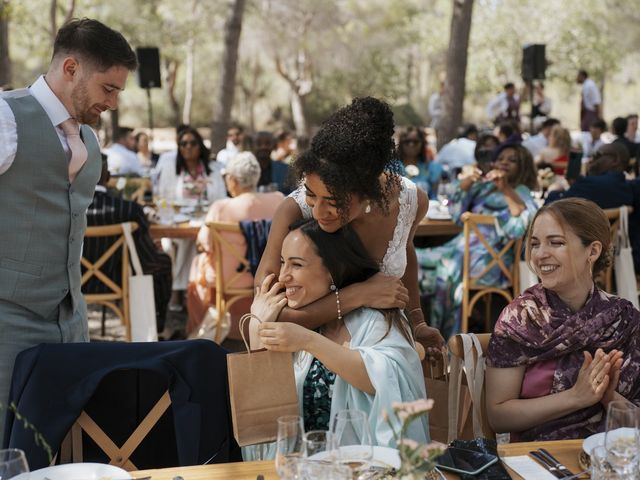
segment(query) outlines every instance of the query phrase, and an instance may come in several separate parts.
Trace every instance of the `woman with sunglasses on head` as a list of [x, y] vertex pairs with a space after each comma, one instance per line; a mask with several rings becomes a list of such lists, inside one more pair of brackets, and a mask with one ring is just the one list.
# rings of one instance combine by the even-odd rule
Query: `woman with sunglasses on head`
[[[340, 291], [340, 308], [345, 314], [360, 307], [385, 308], [405, 308], [414, 329], [416, 338], [424, 345], [428, 353], [434, 353], [444, 346], [444, 341], [438, 332], [425, 324], [419, 300], [417, 281], [417, 269], [413, 238], [417, 225], [426, 214], [428, 203], [426, 194], [400, 175], [395, 151], [393, 115], [388, 105], [372, 97], [358, 98], [332, 115], [312, 140], [311, 147], [299, 156], [292, 165], [295, 177], [303, 184], [284, 201], [274, 217], [268, 242], [256, 276], [256, 285], [260, 285], [265, 277], [280, 270], [280, 250], [290, 224], [302, 218], [315, 218], [323, 230], [333, 233], [348, 222], [362, 240], [367, 252], [380, 266], [380, 273], [363, 282], [351, 285]], [[301, 309], [295, 310], [284, 308], [279, 320], [295, 322], [309, 328], [315, 329], [335, 318], [336, 304], [335, 295], [328, 295]]]
[[427, 193], [430, 199], [435, 199], [437, 195], [437, 187], [442, 174], [442, 165], [433, 161], [428, 159], [426, 153], [427, 145], [427, 141], [425, 133], [421, 127], [411, 126], [402, 130], [399, 136], [398, 157], [401, 163], [401, 174], [409, 178]]
[[[175, 201], [182, 203], [186, 201], [210, 203], [218, 199], [227, 197], [226, 188], [221, 173], [221, 166], [215, 161], [209, 163], [209, 150], [204, 144], [203, 138], [195, 128], [187, 127], [179, 132], [177, 139], [178, 149], [175, 161], [167, 161], [159, 165], [158, 196], [170, 202]], [[190, 269], [191, 264], [196, 255], [195, 241], [187, 239], [178, 239], [173, 241], [177, 247], [176, 257], [174, 266], [173, 293], [169, 308], [174, 311], [182, 309], [183, 298], [181, 294], [187, 289]]]

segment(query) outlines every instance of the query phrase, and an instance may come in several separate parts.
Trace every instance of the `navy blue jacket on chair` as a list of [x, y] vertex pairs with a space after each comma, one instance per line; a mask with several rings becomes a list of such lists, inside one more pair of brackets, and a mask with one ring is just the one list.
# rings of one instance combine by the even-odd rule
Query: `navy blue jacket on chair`
[[[45, 438], [55, 453], [72, 425], [98, 389], [103, 379], [113, 372], [124, 370], [137, 372], [141, 377], [147, 372], [162, 381], [160, 393], [154, 401], [168, 388], [171, 399], [170, 411], [173, 417], [178, 466], [241, 461], [240, 451], [234, 439], [229, 411], [226, 350], [207, 340], [191, 340], [179, 342], [135, 343], [43, 344], [21, 352], [15, 362], [10, 397], [17, 409]], [[33, 431], [26, 430], [13, 414], [8, 413], [5, 429], [5, 448], [19, 448], [25, 450], [31, 470], [48, 466], [47, 453], [35, 443]], [[115, 397], [101, 402], [117, 418], [119, 408], [123, 402], [143, 396], [143, 388], [125, 388], [124, 384]], [[141, 408], [137, 419], [123, 419], [134, 427], [148, 412]], [[164, 466], [161, 462], [153, 465], [140, 461], [135, 465], [139, 468], [157, 468]]]

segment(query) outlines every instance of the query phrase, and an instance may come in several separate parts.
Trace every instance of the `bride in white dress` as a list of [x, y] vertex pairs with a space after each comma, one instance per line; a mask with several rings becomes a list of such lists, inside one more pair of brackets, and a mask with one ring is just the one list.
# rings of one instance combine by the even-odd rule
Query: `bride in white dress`
[[281, 246], [291, 224], [302, 218], [315, 218], [323, 230], [333, 232], [348, 222], [360, 237], [370, 256], [379, 262], [381, 272], [365, 282], [351, 285], [298, 310], [284, 308], [278, 320], [297, 323], [313, 329], [360, 307], [385, 308], [404, 308], [413, 326], [416, 339], [432, 354], [444, 347], [444, 341], [438, 331], [426, 325], [420, 305], [417, 277], [417, 266], [413, 238], [417, 226], [426, 213], [428, 206], [427, 195], [410, 181], [400, 176], [395, 161], [395, 145], [393, 141], [393, 115], [385, 103], [370, 97], [358, 99], [334, 113], [313, 139], [311, 148], [295, 159], [292, 167], [300, 186], [280, 206], [274, 217], [267, 245], [255, 278], [255, 284], [260, 285], [266, 275], [279, 272]]

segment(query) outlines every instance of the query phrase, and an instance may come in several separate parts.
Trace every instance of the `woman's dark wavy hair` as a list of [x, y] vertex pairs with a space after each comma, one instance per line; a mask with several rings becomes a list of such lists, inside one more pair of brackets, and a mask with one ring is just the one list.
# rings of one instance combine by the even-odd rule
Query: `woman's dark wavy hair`
[[[343, 288], [354, 283], [363, 282], [380, 271], [379, 266], [375, 260], [371, 258], [359, 237], [349, 224], [332, 233], [324, 231], [319, 225], [317, 221], [312, 219], [295, 223], [290, 227], [290, 231], [298, 229], [310, 240], [316, 252], [329, 272], [335, 286], [339, 289]], [[405, 316], [401, 315], [399, 309], [381, 310], [388, 322], [389, 327], [387, 335], [392, 324], [396, 325], [409, 342], [413, 344], [413, 339], [410, 325]]]
[[[294, 178], [299, 182], [306, 174], [315, 174], [319, 176], [333, 197], [338, 210], [344, 215], [353, 195], [365, 198], [378, 205], [386, 214], [389, 210], [390, 197], [400, 186], [400, 166], [395, 162], [396, 150], [393, 138], [394, 130], [393, 114], [387, 103], [372, 97], [354, 98], [351, 104], [340, 109], [330, 116], [313, 139], [310, 148], [297, 157], [292, 166]], [[388, 175], [387, 181], [381, 183], [380, 177], [385, 171]]]
[[208, 164], [209, 160], [210, 151], [205, 145], [202, 137], [196, 129], [192, 127], [186, 127], [179, 131], [177, 139], [178, 147], [176, 159], [176, 174], [179, 175], [187, 168], [186, 165], [185, 160], [181, 152], [179, 143], [180, 143], [185, 135], [192, 134], [198, 143], [200, 150], [200, 154], [199, 161], [203, 164], [207, 177], [211, 171]]
[[420, 152], [418, 156], [418, 162], [425, 163], [427, 162], [426, 154], [427, 140], [426, 135], [423, 128], [416, 126], [409, 126], [401, 130], [399, 136], [398, 157], [404, 164], [404, 150], [403, 143], [412, 133], [416, 133], [418, 139], [421, 144], [421, 148]]

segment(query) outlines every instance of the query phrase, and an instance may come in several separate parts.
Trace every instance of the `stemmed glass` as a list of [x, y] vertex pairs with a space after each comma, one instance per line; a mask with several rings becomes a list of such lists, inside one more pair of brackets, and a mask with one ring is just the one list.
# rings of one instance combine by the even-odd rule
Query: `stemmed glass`
[[18, 449], [5, 449], [0, 451], [0, 480], [7, 480], [17, 476], [23, 473], [29, 472], [28, 464], [24, 452]]
[[367, 416], [363, 411], [357, 410], [343, 410], [336, 413], [332, 420], [331, 431], [336, 449], [338, 462], [342, 464], [347, 465], [356, 472], [366, 469], [373, 456], [372, 438]]
[[328, 431], [313, 430], [305, 433], [303, 441], [304, 447], [304, 455], [305, 459], [300, 463], [298, 471], [300, 480], [315, 480], [321, 478], [325, 480], [352, 480], [352, 470], [347, 466], [335, 463], [337, 459], [336, 457], [335, 444], [332, 433]]
[[276, 450], [276, 469], [280, 478], [292, 480], [298, 477], [297, 472], [299, 459], [303, 456], [304, 450], [303, 442], [304, 430], [302, 417], [293, 415], [279, 417], [277, 421], [278, 426]]
[[622, 401], [613, 401], [609, 403], [607, 413], [606, 424], [605, 445], [607, 452], [607, 459], [613, 470], [620, 474], [632, 476], [637, 469], [639, 458], [639, 435], [638, 430], [640, 427], [639, 422], [638, 408], [630, 402], [624, 400]]

